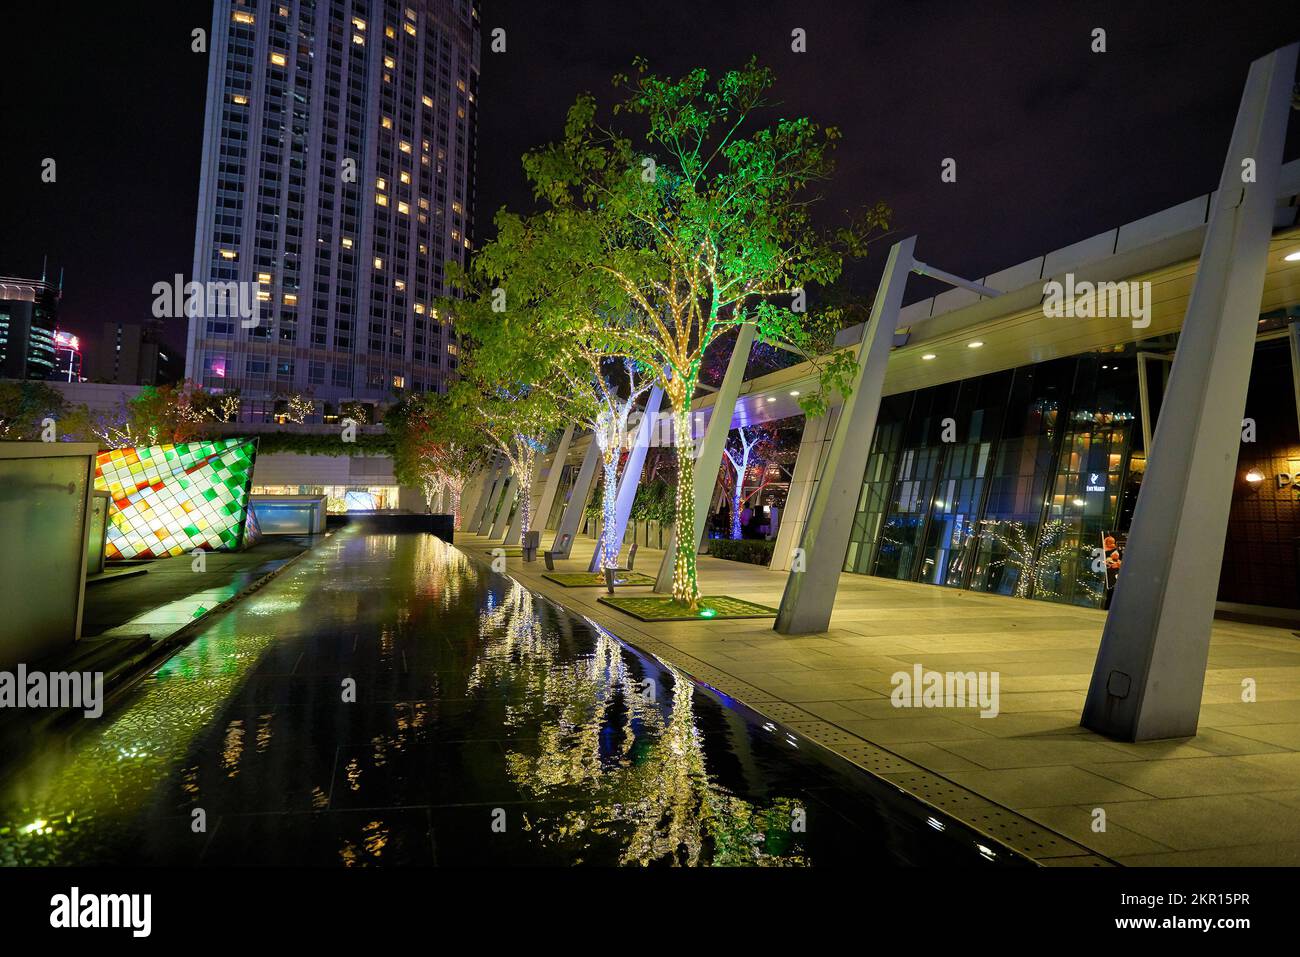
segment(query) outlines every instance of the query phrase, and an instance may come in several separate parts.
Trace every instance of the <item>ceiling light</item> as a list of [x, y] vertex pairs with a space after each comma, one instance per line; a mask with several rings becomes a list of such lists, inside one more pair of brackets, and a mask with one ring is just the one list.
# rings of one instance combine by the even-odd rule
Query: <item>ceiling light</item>
[[972, 348], [972, 349], [981, 347], [984, 345], [983, 341], [977, 340], [968, 343], [968, 348]]
[[789, 392], [789, 396], [796, 397], [800, 395], [800, 390], [793, 390]]
[[1085, 506], [1085, 500], [1078, 498], [1073, 499], [1073, 504], [1077, 507], [1081, 507]]
[[769, 403], [775, 402], [777, 397], [773, 396], [768, 396], [765, 400]]
[[936, 358], [936, 354], [932, 353], [927, 353], [920, 356], [924, 360], [932, 360]]
[[1284, 258], [1285, 261], [1292, 262], [1300, 261], [1300, 249], [1287, 254]]

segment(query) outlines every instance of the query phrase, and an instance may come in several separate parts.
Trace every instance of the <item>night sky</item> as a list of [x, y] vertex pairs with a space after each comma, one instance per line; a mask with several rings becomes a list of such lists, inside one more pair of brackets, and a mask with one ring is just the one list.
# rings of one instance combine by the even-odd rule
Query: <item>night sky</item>
[[[1114, 2], [796, 2], [483, 2], [477, 240], [491, 236], [491, 215], [503, 204], [522, 210], [532, 200], [518, 160], [525, 150], [558, 136], [565, 110], [580, 90], [610, 100], [610, 77], [644, 54], [657, 72], [738, 66], [753, 53], [776, 71], [782, 110], [841, 127], [838, 175], [826, 188], [826, 213], [883, 200], [895, 208], [898, 235], [917, 234], [920, 260], [974, 278], [1127, 222], [1216, 187], [1249, 61], [1300, 36], [1300, 3]], [[208, 57], [190, 52], [190, 30], [211, 24], [209, 3], [97, 4], [44, 1], [8, 6], [0, 33], [0, 274], [35, 276], [48, 254], [52, 279], [65, 268], [62, 327], [87, 334], [107, 320], [141, 322], [149, 317], [153, 283], [190, 272]], [[851, 274], [857, 292], [870, 296], [885, 249]], [[489, 53], [486, 33], [499, 25], [507, 30], [507, 53]], [[1300, 119], [1293, 114], [1285, 158], [1300, 156]], [[1106, 28], [1108, 52], [1094, 55], [1089, 48], [1093, 27]], [[58, 183], [40, 183], [41, 160], [58, 161]], [[957, 184], [939, 181], [944, 157], [957, 159]], [[793, 28], [807, 31], [808, 53], [790, 52]], [[934, 292], [936, 287], [917, 280], [909, 285], [909, 301]], [[174, 347], [184, 343], [179, 322], [167, 332]]]

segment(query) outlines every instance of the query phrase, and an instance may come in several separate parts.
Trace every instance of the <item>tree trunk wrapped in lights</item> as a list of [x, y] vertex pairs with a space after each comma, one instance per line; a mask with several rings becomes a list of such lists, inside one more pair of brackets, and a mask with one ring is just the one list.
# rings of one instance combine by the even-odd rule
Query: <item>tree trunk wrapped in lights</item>
[[698, 611], [700, 595], [697, 578], [697, 545], [694, 534], [695, 522], [694, 480], [695, 470], [695, 451], [689, 402], [674, 400], [674, 441], [677, 458], [678, 478], [675, 493], [674, 557], [672, 587], [674, 600], [691, 611]]

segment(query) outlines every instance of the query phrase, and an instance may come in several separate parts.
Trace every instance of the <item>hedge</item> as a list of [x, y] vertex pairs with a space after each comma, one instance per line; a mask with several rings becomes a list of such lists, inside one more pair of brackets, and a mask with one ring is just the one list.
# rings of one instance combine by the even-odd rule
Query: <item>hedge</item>
[[772, 558], [775, 542], [767, 540], [731, 539], [710, 539], [707, 541], [709, 554], [716, 558], [766, 566]]

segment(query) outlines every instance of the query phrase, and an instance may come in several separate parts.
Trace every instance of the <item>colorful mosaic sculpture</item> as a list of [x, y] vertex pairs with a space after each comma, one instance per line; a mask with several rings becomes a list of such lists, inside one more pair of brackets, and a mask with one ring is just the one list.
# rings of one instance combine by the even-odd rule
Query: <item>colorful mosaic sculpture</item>
[[212, 550], [237, 550], [243, 547], [256, 446], [252, 440], [235, 438], [173, 445], [118, 449], [97, 456], [96, 489], [108, 491], [114, 501], [105, 552], [108, 559], [158, 558], [183, 554], [197, 548]]

